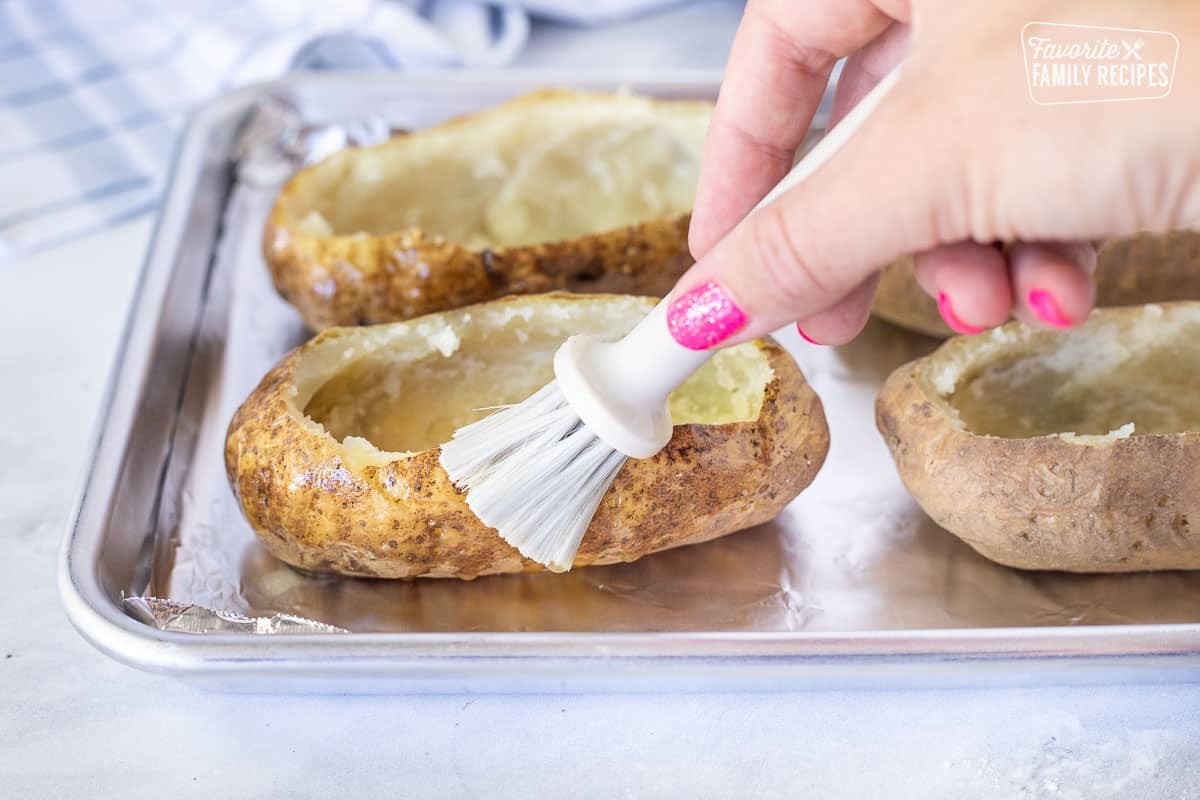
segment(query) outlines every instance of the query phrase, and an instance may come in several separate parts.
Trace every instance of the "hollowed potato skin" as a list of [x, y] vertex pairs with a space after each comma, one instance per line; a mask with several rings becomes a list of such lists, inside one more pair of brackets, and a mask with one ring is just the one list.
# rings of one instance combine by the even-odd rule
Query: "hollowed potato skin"
[[[353, 337], [355, 329], [330, 329], [284, 358], [265, 377], [233, 417], [226, 440], [225, 459], [229, 481], [250, 524], [272, 554], [289, 564], [309, 571], [382, 578], [451, 577], [468, 579], [488, 574], [542, 571], [546, 568], [523, 557], [474, 516], [441, 467], [437, 448], [355, 473], [342, 460], [336, 440], [304, 423], [291, 406], [294, 369], [306, 348], [332, 337]], [[574, 566], [632, 561], [654, 552], [713, 539], [770, 520], [813, 480], [827, 453], [829, 438], [822, 405], [788, 354], [774, 344], [761, 342], [774, 373], [757, 420], [730, 424], [677, 426], [668, 447], [651, 459], [628, 461], [606, 494], [576, 556]], [[542, 302], [542, 298], [515, 298], [506, 302]]]
[[[1167, 234], [1142, 234], [1110, 241], [1101, 249], [1095, 274], [1097, 307], [1115, 307], [1183, 300], [1200, 300], [1200, 231], [1177, 231]], [[883, 272], [872, 311], [880, 318], [904, 328], [943, 339], [954, 334], [941, 318], [935, 301], [920, 288], [912, 272], [913, 260], [909, 256], [888, 266]]]
[[[287, 213], [321, 165], [316, 163], [301, 170], [285, 184], [268, 217], [263, 236], [263, 254], [278, 293], [297, 309], [310, 329], [399, 321], [508, 296], [564, 291], [592, 294], [625, 294], [662, 297], [694, 262], [687, 243], [690, 213], [652, 219], [588, 235], [537, 244], [477, 250], [413, 227], [380, 235], [319, 235], [306, 231]], [[495, 115], [521, 113], [522, 107], [578, 96], [569, 90], [541, 89], [492, 109], [448, 121], [437, 127], [449, 131]], [[710, 106], [705, 101], [652, 101], [666, 108]], [[601, 95], [598, 103], [620, 102]], [[404, 181], [399, 173], [388, 180]]]
[[[876, 404], [876, 421], [896, 463], [900, 477], [917, 502], [935, 522], [993, 561], [1021, 569], [1084, 572], [1119, 572], [1172, 569], [1200, 569], [1200, 434], [1140, 435], [1089, 444], [1048, 435], [1021, 439], [977, 435], [956, 426], [919, 376], [926, 359], [919, 359], [896, 370], [886, 381]], [[959, 337], [945, 346], [968, 347], [970, 339]]]

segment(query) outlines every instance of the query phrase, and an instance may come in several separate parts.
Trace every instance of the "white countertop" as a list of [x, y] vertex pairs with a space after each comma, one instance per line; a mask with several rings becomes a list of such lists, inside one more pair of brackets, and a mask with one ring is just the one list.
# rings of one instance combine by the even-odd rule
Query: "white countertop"
[[[84, 452], [153, 221], [146, 218], [39, 254], [0, 272], [0, 420], [0, 535], [5, 543], [0, 582], [0, 798], [143, 797], [341, 797], [366, 789], [391, 796], [741, 797], [1037, 798], [1200, 797], [1200, 688], [1194, 685], [898, 692], [886, 691], [724, 695], [315, 697], [213, 695], [121, 666], [95, 651], [70, 629], [56, 599], [55, 564], [65, 516], [83, 467]], [[524, 63], [605, 66], [614, 62], [614, 47], [648, 65], [718, 66], [724, 57], [737, 9], [720, 5], [682, 10], [597, 33], [538, 27]]]

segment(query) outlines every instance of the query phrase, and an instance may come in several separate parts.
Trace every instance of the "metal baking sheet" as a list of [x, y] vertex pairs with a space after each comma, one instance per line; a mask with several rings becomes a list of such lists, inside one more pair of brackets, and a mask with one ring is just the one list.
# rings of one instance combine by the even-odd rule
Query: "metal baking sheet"
[[[237, 405], [278, 358], [306, 335], [295, 312], [274, 294], [259, 252], [263, 219], [286, 169], [234, 170], [231, 155], [244, 152], [245, 119], [266, 98], [282, 99], [310, 124], [358, 120], [361, 129], [417, 128], [545, 84], [607, 90], [621, 86], [660, 96], [713, 96], [716, 75], [594, 77], [545, 74], [293, 78], [230, 95], [199, 113], [188, 130], [141, 286], [76, 522], [64, 546], [61, 579], [64, 601], [76, 626], [101, 648], [138, 666], [175, 672], [222, 688], [373, 690], [460, 688], [501, 689], [718, 687], [835, 683], [1005, 681], [1079, 679], [1085, 673], [1163, 679], [1200, 663], [1200, 572], [1096, 576], [1017, 572], [989, 562], [927, 519], [904, 490], [872, 421], [875, 393], [889, 371], [937, 344], [877, 321], [853, 344], [833, 349], [804, 345], [790, 330], [779, 335], [824, 401], [833, 443], [825, 466], [812, 486], [772, 523], [707, 544], [677, 549], [630, 564], [553, 574], [397, 582], [312, 577], [277, 562], [257, 543], [226, 485], [222, 457], [225, 427]], [[184, 607], [214, 609], [241, 627], [189, 623], [187, 634], [154, 626]], [[157, 616], [139, 599], [128, 615], [121, 599], [149, 595], [171, 601]], [[352, 633], [333, 637], [291, 626], [299, 617]]]

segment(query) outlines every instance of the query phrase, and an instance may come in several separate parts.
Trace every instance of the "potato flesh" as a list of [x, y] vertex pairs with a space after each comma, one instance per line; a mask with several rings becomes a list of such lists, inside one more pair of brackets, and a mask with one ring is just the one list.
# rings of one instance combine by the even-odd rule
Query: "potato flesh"
[[574, 238], [645, 221], [688, 213], [693, 203], [701, 151], [709, 115], [703, 104], [657, 105], [640, 98], [623, 97], [602, 102], [571, 99], [529, 104], [508, 114], [495, 113], [460, 124], [419, 133], [404, 141], [340, 154], [316, 167], [305, 194], [288, 199], [287, 210], [302, 228], [318, 235], [386, 234], [414, 227], [474, 249], [520, 246]]
[[[298, 378], [297, 406], [347, 448], [347, 460], [356, 463], [379, 463], [404, 454], [430, 449], [449, 439], [454, 430], [485, 415], [489, 407], [521, 401], [553, 378], [552, 358], [560, 343], [573, 333], [583, 332], [615, 337], [628, 330], [652, 307], [645, 301], [539, 303], [519, 308], [518, 303], [440, 316], [440, 326], [424, 320], [379, 327], [407, 332], [382, 342], [371, 341], [385, 332], [372, 328], [360, 329], [356, 345], [354, 332], [321, 346], [327, 353], [311, 353], [311, 383]], [[675, 424], [719, 424], [757, 419], [772, 372], [765, 354], [752, 343], [723, 351], [672, 395], [670, 403]], [[336, 357], [340, 343], [344, 357]], [[387, 451], [377, 457], [371, 450]]]
[[966, 428], [975, 433], [1010, 438], [1024, 438], [1059, 433], [1104, 437], [1112, 433], [1161, 434], [1200, 430], [1200, 311], [1176, 308], [1164, 319], [1158, 306], [1148, 306], [1145, 317], [1101, 317], [1067, 334], [1037, 333], [1015, 347], [991, 355], [984, 363], [966, 367], [947, 399]]

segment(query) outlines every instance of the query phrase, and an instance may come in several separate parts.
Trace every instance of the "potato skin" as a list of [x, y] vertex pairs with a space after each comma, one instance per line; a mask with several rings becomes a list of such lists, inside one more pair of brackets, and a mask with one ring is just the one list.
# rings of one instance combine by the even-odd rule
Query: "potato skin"
[[[942, 402], [933, 400], [919, 374], [925, 358], [900, 367], [888, 378], [876, 403], [876, 421], [907, 488], [931, 519], [992, 561], [1021, 569], [1102, 572], [1200, 568], [1200, 434], [1140, 435], [1099, 443], [1072, 442], [1053, 435], [1016, 439], [977, 435], [953, 425]], [[954, 339], [946, 346], [970, 346], [967, 339]]]
[[289, 182], [269, 216], [264, 235], [264, 255], [277, 291], [298, 310], [311, 329], [397, 321], [517, 294], [536, 294], [559, 290], [581, 293], [633, 294], [662, 297], [693, 262], [686, 242], [691, 215], [652, 221], [574, 239], [527, 246], [476, 251], [415, 229], [382, 236], [317, 236], [287, 223], [283, 199], [303, 177], [303, 171]]
[[917, 281], [913, 272], [913, 256], [908, 256], [888, 265], [882, 272], [872, 309], [874, 315], [886, 321], [912, 331], [937, 338], [946, 338], [954, 334], [941, 317], [935, 300], [925, 293]]
[[[1185, 230], [1162, 235], [1144, 234], [1110, 241], [1100, 251], [1095, 275], [1097, 307], [1111, 307], [1184, 300], [1200, 300], [1200, 232]], [[883, 272], [872, 312], [886, 321], [929, 336], [944, 338], [955, 335], [941, 318], [935, 301], [920, 288], [912, 272], [913, 258], [907, 257], [888, 266]]]
[[[285, 184], [269, 215], [263, 235], [263, 254], [278, 293], [296, 308], [310, 329], [400, 321], [511, 295], [565, 291], [590, 294], [623, 294], [663, 297], [693, 262], [687, 242], [690, 214], [650, 220], [581, 237], [532, 245], [475, 250], [413, 227], [383, 235], [319, 235], [302, 230], [285, 212], [321, 164], [313, 164], [299, 171]], [[541, 88], [497, 108], [449, 120], [437, 127], [445, 129], [468, 126], [473, 120], [520, 111], [521, 107], [578, 95], [568, 90]], [[709, 105], [703, 101], [661, 101], [671, 106]]]
[[[544, 566], [526, 559], [474, 516], [441, 467], [437, 448], [354, 474], [342, 460], [335, 439], [304, 424], [290, 402], [294, 369], [306, 345], [288, 355], [268, 373], [233, 418], [226, 439], [225, 460], [230, 483], [250, 524], [272, 554], [295, 567], [311, 571], [380, 578], [453, 577], [467, 579], [490, 574], [545, 570]], [[756, 421], [717, 425], [678, 425], [668, 446], [654, 458], [628, 462], [609, 489], [581, 544], [574, 566], [631, 561], [660, 550], [705, 541], [768, 521], [813, 480], [827, 453], [829, 437], [821, 404], [788, 354], [773, 344], [762, 343], [775, 374], [767, 386], [761, 413]], [[337, 328], [319, 335], [314, 342], [346, 332]]]

